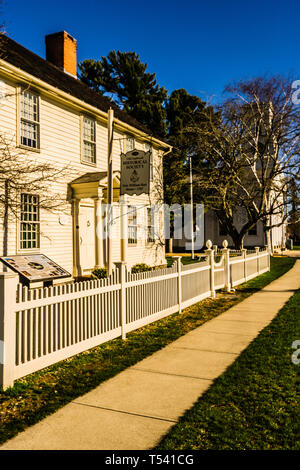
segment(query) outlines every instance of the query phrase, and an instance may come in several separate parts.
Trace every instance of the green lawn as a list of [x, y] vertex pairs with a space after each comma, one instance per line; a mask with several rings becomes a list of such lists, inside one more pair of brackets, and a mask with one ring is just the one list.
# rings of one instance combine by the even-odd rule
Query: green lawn
[[[200, 261], [197, 255], [196, 254], [194, 259], [193, 260], [191, 256], [182, 256], [181, 261], [182, 264], [185, 265], [193, 263], [198, 262]], [[174, 257], [170, 256], [168, 256], [166, 257], [167, 261], [167, 267], [171, 267], [175, 260]], [[203, 258], [202, 259], [203, 261]]]
[[294, 351], [291, 347], [293, 342], [300, 339], [300, 289], [284, 307], [270, 325], [268, 325], [223, 375], [218, 378], [210, 388], [170, 431], [155, 449], [162, 450], [180, 450], [184, 449], [203, 450], [300, 450], [300, 397], [299, 376], [300, 366], [292, 363], [291, 356]]
[[216, 299], [207, 299], [184, 310], [182, 314], [177, 313], [128, 334], [126, 342], [118, 338], [23, 378], [15, 382], [14, 387], [5, 391], [0, 391], [0, 443], [1, 443], [65, 405], [128, 367], [133, 365], [162, 348], [179, 337], [220, 314], [286, 272], [293, 266], [295, 259], [289, 258], [271, 258], [271, 272], [262, 275], [238, 287], [234, 295], [218, 294]]
[[299, 251], [298, 250], [300, 251], [300, 245], [294, 245], [293, 248], [293, 250]]

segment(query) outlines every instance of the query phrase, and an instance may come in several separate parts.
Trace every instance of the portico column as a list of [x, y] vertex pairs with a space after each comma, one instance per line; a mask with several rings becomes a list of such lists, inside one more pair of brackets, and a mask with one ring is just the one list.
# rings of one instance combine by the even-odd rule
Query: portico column
[[81, 275], [82, 273], [81, 267], [80, 264], [80, 254], [79, 231], [79, 206], [80, 200], [73, 197], [72, 202], [72, 207], [73, 237], [73, 277], [77, 277]]
[[126, 199], [125, 195], [121, 195], [120, 198], [120, 241], [121, 261], [123, 262], [127, 262], [127, 252], [128, 236], [127, 215], [128, 210], [127, 209]]
[[102, 207], [103, 195], [102, 190], [99, 190], [98, 197], [94, 198], [95, 229], [95, 269], [104, 267], [103, 250], [103, 226], [102, 211]]

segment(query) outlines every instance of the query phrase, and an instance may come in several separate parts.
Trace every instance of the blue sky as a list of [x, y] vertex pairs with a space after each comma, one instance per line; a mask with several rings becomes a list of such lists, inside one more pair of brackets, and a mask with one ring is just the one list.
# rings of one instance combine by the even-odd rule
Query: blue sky
[[78, 61], [88, 58], [96, 58], [107, 55], [110, 50], [135, 51], [139, 54], [142, 61], [148, 63], [148, 71], [156, 74], [158, 83], [170, 92], [177, 88], [185, 88], [189, 93], [197, 95], [204, 99], [209, 96], [217, 102], [227, 82], [263, 74], [293, 74], [295, 78], [300, 79], [299, 48], [300, 1], [256, 0], [217, 0], [213, 2], [201, 0], [157, 0], [145, 2], [133, 0], [98, 1], [94, 0], [52, 0], [48, 2], [29, 0], [3, 0], [2, 16], [6, 23], [6, 30], [10, 37], [39, 55], [45, 57], [44, 35], [65, 30], [78, 40]]

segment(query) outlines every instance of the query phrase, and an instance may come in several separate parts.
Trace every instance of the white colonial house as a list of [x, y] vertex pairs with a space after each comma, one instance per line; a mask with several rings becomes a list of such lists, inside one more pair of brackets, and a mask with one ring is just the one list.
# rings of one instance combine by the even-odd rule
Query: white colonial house
[[[62, 170], [62, 174], [50, 187], [54, 194], [59, 194], [66, 203], [60, 208], [50, 211], [39, 209], [39, 194], [20, 194], [20, 215], [8, 224], [8, 237], [4, 244], [3, 222], [0, 227], [0, 256], [37, 253], [46, 255], [71, 273], [74, 277], [89, 274], [93, 268], [107, 266], [107, 241], [105, 237], [105, 214], [102, 209], [107, 201], [108, 171], [108, 133], [113, 125], [112, 156], [113, 186], [113, 219], [112, 262], [125, 261], [129, 268], [136, 263], [145, 263], [151, 266], [160, 266], [166, 264], [163, 237], [163, 216], [156, 217], [160, 234], [157, 240], [150, 233], [154, 223], [151, 214], [151, 206], [162, 201], [162, 157], [172, 149], [169, 145], [152, 135], [147, 129], [116, 106], [107, 98], [93, 91], [76, 77], [77, 63], [77, 41], [64, 31], [46, 36], [46, 60], [38, 56], [4, 35], [0, 35], [0, 76], [1, 92], [0, 115], [1, 135], [4, 141], [12, 142], [18, 150], [22, 148], [23, 158], [44, 162]], [[152, 155], [150, 193], [137, 196], [122, 196], [123, 211], [120, 211], [120, 155], [133, 148], [150, 151]]]

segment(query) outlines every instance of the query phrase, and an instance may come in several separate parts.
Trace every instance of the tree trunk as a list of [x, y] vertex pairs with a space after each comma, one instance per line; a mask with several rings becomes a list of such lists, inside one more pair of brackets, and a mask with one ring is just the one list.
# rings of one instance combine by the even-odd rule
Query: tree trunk
[[271, 236], [270, 229], [268, 229], [268, 231], [267, 229], [265, 233], [266, 235], [266, 244], [269, 250], [273, 249], [272, 248], [271, 241]]
[[243, 248], [244, 238], [245, 236], [246, 235], [237, 233], [238, 234], [234, 235], [232, 234], [231, 236], [233, 240], [235, 249], [238, 250], [242, 250]]

